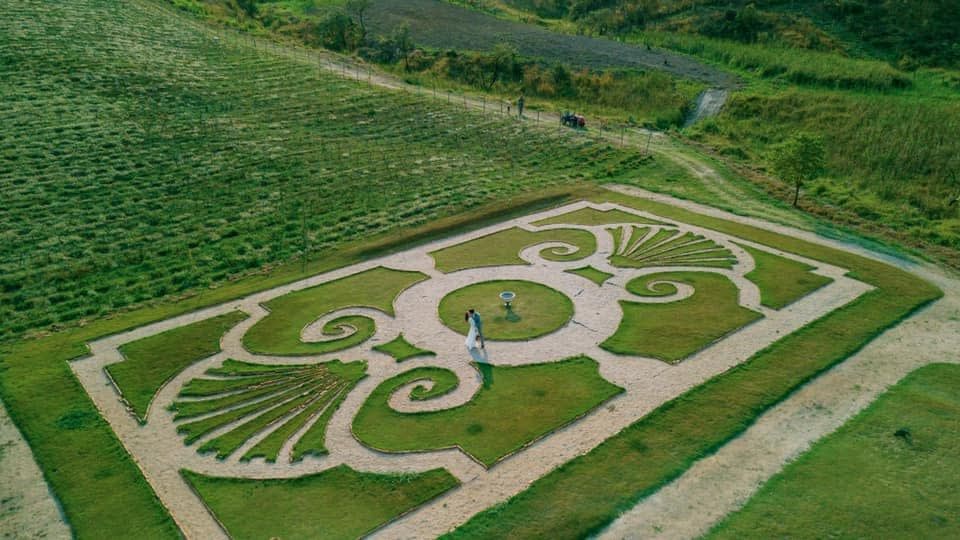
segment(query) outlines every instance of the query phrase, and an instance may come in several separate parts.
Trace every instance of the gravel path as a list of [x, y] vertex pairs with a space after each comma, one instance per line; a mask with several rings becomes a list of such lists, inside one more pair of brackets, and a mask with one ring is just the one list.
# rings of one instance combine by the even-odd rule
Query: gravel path
[[[831, 433], [872, 402], [884, 391], [914, 369], [933, 362], [960, 362], [960, 280], [938, 268], [884, 258], [888, 262], [909, 270], [941, 288], [945, 294], [943, 298], [880, 336], [855, 355], [819, 377], [760, 417], [746, 432], [713, 455], [698, 462], [682, 476], [643, 501], [623, 515], [599, 536], [604, 539], [643, 538], [683, 539], [700, 537], [727, 514], [740, 508], [760, 486], [819, 439]], [[700, 205], [668, 199], [626, 187], [617, 189], [628, 194], [660, 199], [698, 212], [765, 227], [778, 232], [845, 249], [876, 258], [874, 254], [862, 248], [825, 240], [810, 234], [745, 218], [736, 218]]]

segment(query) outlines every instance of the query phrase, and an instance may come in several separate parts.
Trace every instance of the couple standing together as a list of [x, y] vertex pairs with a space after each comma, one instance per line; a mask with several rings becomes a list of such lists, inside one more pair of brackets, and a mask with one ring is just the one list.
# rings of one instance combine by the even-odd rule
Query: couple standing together
[[465, 320], [469, 325], [469, 332], [468, 332], [465, 344], [468, 350], [472, 350], [477, 348], [478, 342], [481, 349], [485, 349], [484, 338], [482, 332], [482, 320], [479, 313], [473, 309], [469, 309], [465, 314]]

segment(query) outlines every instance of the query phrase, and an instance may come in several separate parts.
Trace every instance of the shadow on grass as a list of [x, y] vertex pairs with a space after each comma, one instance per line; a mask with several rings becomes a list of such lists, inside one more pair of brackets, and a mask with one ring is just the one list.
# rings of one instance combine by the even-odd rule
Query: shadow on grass
[[470, 351], [471, 355], [482, 378], [482, 384], [484, 388], [490, 388], [494, 382], [493, 366], [487, 362], [487, 354], [485, 350], [477, 349], [471, 349]]

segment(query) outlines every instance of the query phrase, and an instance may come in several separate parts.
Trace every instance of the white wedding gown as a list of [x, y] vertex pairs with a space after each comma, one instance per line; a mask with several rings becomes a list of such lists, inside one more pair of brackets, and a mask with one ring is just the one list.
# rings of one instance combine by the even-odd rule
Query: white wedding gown
[[465, 342], [466, 347], [468, 350], [477, 349], [477, 337], [478, 331], [474, 319], [470, 316], [469, 323], [469, 330]]

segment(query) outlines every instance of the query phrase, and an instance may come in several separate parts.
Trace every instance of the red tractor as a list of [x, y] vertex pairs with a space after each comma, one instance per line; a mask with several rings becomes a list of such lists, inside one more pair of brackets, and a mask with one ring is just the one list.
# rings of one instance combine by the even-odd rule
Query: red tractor
[[577, 129], [585, 129], [586, 125], [586, 121], [584, 116], [577, 113], [564, 112], [561, 116], [561, 123], [566, 126]]

